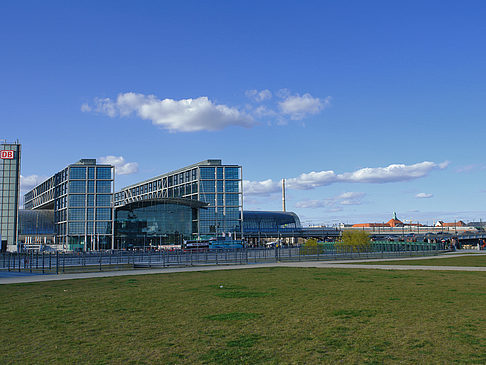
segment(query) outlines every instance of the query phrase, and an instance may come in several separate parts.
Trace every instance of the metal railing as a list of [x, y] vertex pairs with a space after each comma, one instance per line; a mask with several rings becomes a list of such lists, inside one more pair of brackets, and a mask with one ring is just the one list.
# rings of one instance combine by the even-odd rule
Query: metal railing
[[394, 243], [376, 242], [366, 248], [340, 246], [333, 243], [327, 243], [312, 247], [302, 246], [298, 247], [244, 248], [231, 250], [187, 251], [180, 250], [172, 251], [119, 251], [70, 253], [60, 252], [50, 253], [46, 252], [4, 253], [0, 254], [0, 270], [37, 274], [55, 274], [94, 271], [104, 271], [123, 270], [141, 268], [157, 268], [181, 266], [224, 265], [281, 262], [344, 260], [436, 255], [447, 249], [443, 243]]

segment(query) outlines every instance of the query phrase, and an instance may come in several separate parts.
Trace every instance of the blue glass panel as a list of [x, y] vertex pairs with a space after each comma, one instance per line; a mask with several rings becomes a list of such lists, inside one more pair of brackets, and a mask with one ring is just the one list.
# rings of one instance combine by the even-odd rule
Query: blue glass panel
[[239, 192], [239, 181], [238, 181], [229, 180], [225, 181], [225, 188], [226, 192]]
[[70, 208], [69, 211], [69, 220], [85, 220], [85, 209], [83, 208]]
[[70, 193], [85, 193], [86, 191], [86, 181], [84, 180], [75, 180], [69, 182], [69, 189]]
[[81, 207], [85, 206], [85, 195], [71, 195], [70, 193], [69, 198], [69, 206], [72, 207]]
[[70, 168], [69, 177], [71, 179], [86, 179], [86, 168], [84, 167], [72, 167]]
[[215, 192], [215, 181], [201, 181], [200, 184], [200, 192], [203, 193], [211, 192]]
[[96, 220], [111, 220], [111, 209], [109, 208], [97, 208], [96, 211]]
[[214, 167], [200, 167], [200, 179], [213, 179], [214, 181], [215, 175], [215, 171]]
[[96, 198], [96, 206], [110, 206], [111, 204], [111, 195], [107, 195], [97, 195]]
[[109, 167], [98, 167], [96, 168], [97, 172], [97, 179], [110, 179], [112, 178], [111, 174], [111, 170], [113, 170]]
[[239, 179], [239, 168], [235, 167], [226, 167], [225, 170], [225, 178], [228, 179]]
[[97, 193], [111, 193], [111, 185], [112, 185], [111, 181], [100, 181], [98, 180], [96, 185], [96, 189]]

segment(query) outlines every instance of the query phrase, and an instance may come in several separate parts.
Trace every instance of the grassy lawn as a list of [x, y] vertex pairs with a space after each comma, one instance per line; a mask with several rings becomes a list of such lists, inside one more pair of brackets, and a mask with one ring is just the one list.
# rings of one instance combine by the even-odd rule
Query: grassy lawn
[[446, 257], [430, 259], [410, 260], [381, 261], [367, 262], [362, 262], [359, 264], [368, 264], [366, 265], [375, 264], [398, 265], [410, 265], [433, 266], [453, 266], [476, 267], [486, 267], [486, 255], [470, 254], [472, 255], [468, 255], [459, 257]]
[[486, 363], [486, 273], [456, 272], [432, 272], [298, 268], [259, 268], [253, 269], [102, 278], [0, 286], [2, 301], [0, 308], [0, 337], [2, 345], [0, 363], [43, 364], [158, 364], [210, 363], [225, 364], [341, 363], [362, 364], [397, 363], [405, 364]]

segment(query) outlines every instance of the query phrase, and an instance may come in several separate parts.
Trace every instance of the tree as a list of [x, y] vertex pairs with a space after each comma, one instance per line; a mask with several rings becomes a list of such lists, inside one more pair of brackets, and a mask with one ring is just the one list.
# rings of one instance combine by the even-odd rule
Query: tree
[[351, 247], [355, 251], [358, 249], [362, 250], [365, 249], [369, 249], [370, 245], [370, 238], [368, 232], [360, 230], [343, 230], [342, 234], [340, 246], [345, 247]]
[[314, 238], [309, 238], [311, 239], [307, 239], [305, 243], [305, 247], [317, 247], [318, 245], [318, 241]]

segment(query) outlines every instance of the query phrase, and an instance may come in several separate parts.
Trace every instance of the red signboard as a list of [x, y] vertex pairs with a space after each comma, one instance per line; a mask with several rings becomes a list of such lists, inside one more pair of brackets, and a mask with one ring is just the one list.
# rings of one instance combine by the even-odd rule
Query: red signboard
[[14, 157], [14, 151], [12, 150], [1, 150], [0, 153], [0, 159], [13, 159]]

